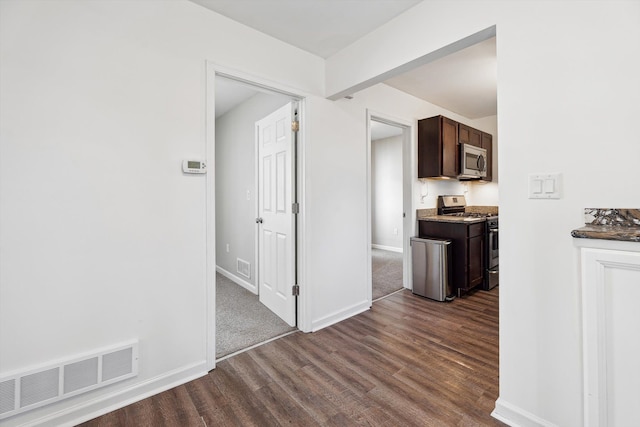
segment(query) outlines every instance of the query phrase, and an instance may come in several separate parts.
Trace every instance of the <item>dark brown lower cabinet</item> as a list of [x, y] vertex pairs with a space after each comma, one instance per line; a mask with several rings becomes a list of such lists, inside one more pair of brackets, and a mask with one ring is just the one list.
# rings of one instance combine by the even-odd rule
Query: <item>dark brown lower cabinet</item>
[[457, 290], [458, 296], [482, 284], [484, 279], [484, 241], [485, 221], [470, 224], [462, 222], [443, 222], [427, 220], [419, 220], [419, 237], [423, 238], [434, 237], [452, 240], [452, 271], [453, 288]]

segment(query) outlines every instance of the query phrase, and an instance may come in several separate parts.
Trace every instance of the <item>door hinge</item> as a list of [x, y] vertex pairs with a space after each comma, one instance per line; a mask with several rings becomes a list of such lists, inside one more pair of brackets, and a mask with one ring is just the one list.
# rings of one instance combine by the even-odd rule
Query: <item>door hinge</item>
[[292, 288], [292, 295], [295, 296], [299, 296], [300, 290], [299, 285], [293, 285]]
[[291, 129], [294, 133], [295, 132], [299, 131], [299, 121], [295, 120], [296, 121], [292, 121], [291, 125]]
[[292, 213], [295, 214], [299, 214], [300, 208], [299, 202], [298, 204], [297, 202], [292, 204]]

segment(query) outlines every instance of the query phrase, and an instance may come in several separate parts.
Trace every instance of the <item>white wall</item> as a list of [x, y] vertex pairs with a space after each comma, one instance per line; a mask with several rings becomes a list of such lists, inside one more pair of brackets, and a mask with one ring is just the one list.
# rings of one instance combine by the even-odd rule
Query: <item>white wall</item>
[[371, 148], [372, 210], [372, 244], [403, 250], [403, 216], [403, 170], [402, 166], [403, 156], [402, 146], [403, 136], [395, 136], [372, 141]]
[[[497, 25], [498, 83], [498, 111], [501, 243], [500, 330], [500, 398], [496, 412], [503, 418], [522, 425], [554, 424], [563, 426], [583, 425], [580, 324], [580, 299], [576, 250], [569, 233], [583, 222], [582, 209], [589, 206], [617, 207], [638, 205], [638, 193], [635, 187], [640, 146], [634, 138], [637, 118], [640, 114], [640, 57], [640, 3], [633, 1], [557, 1], [551, 2], [431, 1], [419, 4], [407, 13], [329, 59], [327, 66], [328, 94], [340, 92], [482, 29]], [[527, 174], [560, 171], [563, 175], [562, 199], [558, 200], [528, 200], [527, 195]]]
[[[366, 188], [366, 129], [364, 112], [351, 110], [345, 107], [346, 102], [334, 102], [318, 98], [309, 98], [306, 103], [306, 122], [302, 129], [305, 141], [314, 141], [304, 146], [305, 197], [301, 201], [301, 210], [304, 223], [305, 237], [303, 244], [303, 278], [301, 286], [301, 303], [310, 316], [301, 326], [305, 330], [316, 330], [369, 308], [367, 297], [367, 232], [366, 217], [367, 213]], [[362, 113], [361, 121], [354, 114]]]
[[205, 59], [308, 92], [322, 93], [322, 60], [185, 1], [6, 1], [0, 2], [0, 371], [1, 375], [133, 338], [140, 339], [138, 378], [6, 420], [6, 425], [20, 424], [61, 411], [54, 424], [89, 414], [206, 373], [206, 268], [205, 245], [205, 176], [181, 174], [182, 159], [205, 157]]
[[[280, 107], [291, 101], [288, 97], [276, 94], [258, 93], [232, 110], [216, 119], [216, 214], [216, 260], [217, 266], [234, 275], [239, 279], [255, 287], [256, 267], [255, 253], [256, 247], [255, 221], [256, 215], [255, 147], [255, 123]], [[251, 263], [251, 275], [249, 279], [237, 273], [237, 266], [236, 262], [238, 258]], [[228, 243], [230, 252], [225, 249]]]

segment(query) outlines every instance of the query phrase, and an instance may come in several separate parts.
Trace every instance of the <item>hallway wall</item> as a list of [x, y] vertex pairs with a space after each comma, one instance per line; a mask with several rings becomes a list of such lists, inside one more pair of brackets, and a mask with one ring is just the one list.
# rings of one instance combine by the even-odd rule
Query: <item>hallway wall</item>
[[377, 140], [371, 142], [371, 159], [372, 165], [371, 169], [372, 191], [372, 245], [378, 245], [403, 250], [403, 199], [403, 170], [402, 166], [403, 158], [402, 144], [403, 136], [396, 136]]
[[[233, 275], [238, 279], [253, 287], [252, 292], [257, 293], [256, 272], [256, 207], [257, 195], [255, 165], [256, 146], [255, 141], [255, 122], [261, 119], [290, 101], [288, 97], [276, 94], [258, 93], [232, 110], [216, 119], [216, 255], [216, 262], [218, 267]], [[250, 263], [250, 279], [237, 272], [237, 258]]]

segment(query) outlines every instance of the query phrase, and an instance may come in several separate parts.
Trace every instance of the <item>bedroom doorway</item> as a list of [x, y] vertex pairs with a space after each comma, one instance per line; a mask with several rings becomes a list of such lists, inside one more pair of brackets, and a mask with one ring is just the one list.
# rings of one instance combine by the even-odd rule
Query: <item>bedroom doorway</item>
[[[215, 79], [215, 230], [215, 274], [216, 278], [215, 295], [215, 358], [219, 360], [296, 330], [295, 325], [295, 297], [287, 299], [294, 304], [286, 321], [264, 304], [262, 278], [265, 274], [261, 269], [264, 236], [267, 224], [257, 221], [262, 217], [268, 222], [264, 210], [264, 190], [265, 180], [260, 178], [266, 161], [260, 162], [260, 143], [264, 141], [266, 129], [264, 120], [275, 112], [290, 109], [292, 115], [297, 114], [298, 98], [244, 81], [216, 74]], [[289, 180], [279, 188], [270, 187], [268, 194], [275, 196], [269, 203], [285, 209], [284, 213], [292, 222], [291, 199], [295, 189], [295, 153], [289, 152], [289, 168], [283, 173]], [[295, 265], [295, 230], [290, 236], [291, 246], [281, 259], [288, 265]], [[277, 166], [280, 157], [277, 151], [272, 158], [273, 174], [268, 174], [272, 184], [277, 186], [279, 177]], [[277, 197], [282, 194], [288, 184], [291, 188], [288, 194], [288, 204], [282, 205]], [[285, 127], [291, 136], [291, 124]], [[288, 277], [287, 282], [295, 282], [294, 277]]]
[[409, 286], [408, 280], [407, 247], [409, 232], [408, 220], [411, 203], [410, 193], [411, 172], [409, 159], [411, 134], [409, 125], [373, 115], [369, 119], [368, 181], [369, 185], [369, 239], [371, 294], [372, 302]]

